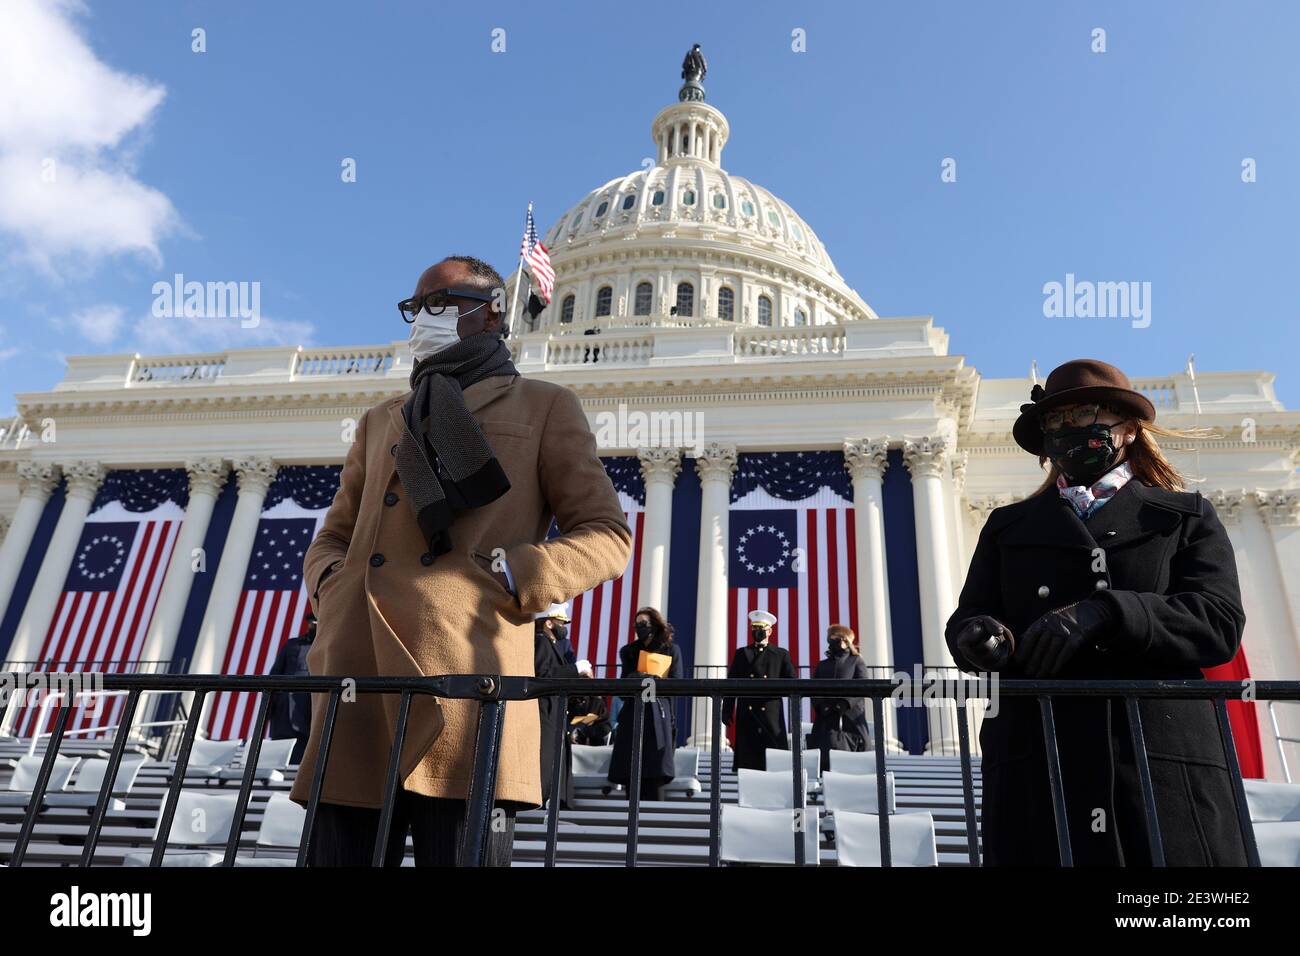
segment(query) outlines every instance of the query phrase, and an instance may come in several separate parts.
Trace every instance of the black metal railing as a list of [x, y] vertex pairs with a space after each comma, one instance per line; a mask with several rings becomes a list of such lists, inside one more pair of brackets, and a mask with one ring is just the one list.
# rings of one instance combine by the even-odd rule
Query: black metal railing
[[[538, 678], [466, 675], [420, 678], [243, 677], [239, 676], [104, 674], [104, 689], [126, 691], [126, 704], [82, 849], [81, 866], [93, 863], [130, 726], [143, 692], [193, 693], [194, 697], [160, 814], [149, 865], [161, 866], [207, 694], [225, 691], [261, 693], [258, 711], [243, 759], [243, 773], [221, 865], [233, 866], [250, 800], [272, 692], [310, 691], [329, 695], [295, 864], [307, 863], [342, 693], [400, 695], [397, 722], [384, 777], [382, 806], [372, 863], [384, 866], [399, 778], [399, 760], [414, 695], [479, 701], [474, 762], [458, 859], [460, 865], [484, 865], [507, 702], [553, 696], [609, 695], [633, 698], [626, 865], [637, 865], [640, 818], [643, 731], [648, 703], [655, 698], [706, 698], [711, 704], [709, 866], [720, 866], [722, 699], [786, 697], [790, 722], [795, 726], [806, 696], [869, 698], [876, 727], [884, 727], [884, 703], [900, 691], [897, 681], [878, 680], [767, 680]], [[1212, 701], [1249, 865], [1260, 865], [1228, 715], [1227, 700], [1243, 698], [1239, 682], [1094, 680], [1082, 681], [1004, 680], [995, 690], [1001, 698], [1032, 697], [1039, 703], [1060, 860], [1067, 867], [1073, 861], [1055, 723], [1054, 701], [1059, 698], [1104, 697], [1124, 699], [1145, 811], [1145, 824], [1155, 866], [1164, 865], [1163, 843], [1139, 706], [1141, 699], [1202, 699]], [[9, 866], [24, 865], [72, 709], [61, 708], [9, 858]], [[955, 707], [969, 864], [980, 865], [972, 764], [975, 758], [966, 708]], [[887, 795], [885, 734], [874, 734], [881, 865], [892, 865]], [[547, 816], [545, 865], [555, 865], [563, 764], [556, 759]], [[801, 733], [790, 737], [794, 814], [806, 814], [807, 795], [803, 780], [805, 748]], [[1300, 700], [1300, 681], [1260, 681], [1251, 686], [1254, 700]], [[937, 697], [987, 694], [987, 686], [971, 679], [966, 687], [945, 686]], [[793, 829], [795, 865], [806, 864], [805, 834], [797, 822]], [[557, 723], [556, 754], [564, 754], [564, 721]]]

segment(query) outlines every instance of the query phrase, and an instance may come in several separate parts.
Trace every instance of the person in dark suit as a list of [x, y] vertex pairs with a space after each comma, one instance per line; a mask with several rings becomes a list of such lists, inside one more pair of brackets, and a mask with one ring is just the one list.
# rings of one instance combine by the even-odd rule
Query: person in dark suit
[[[297, 738], [290, 757], [290, 764], [300, 763], [310, 733], [311, 721], [311, 696], [309, 692], [274, 693], [268, 709], [268, 725], [271, 739]], [[310, 610], [307, 615], [307, 628], [302, 635], [286, 640], [277, 654], [268, 673], [277, 676], [308, 676], [307, 655], [315, 638], [317, 621], [315, 613]]]
[[[866, 701], [863, 697], [835, 698], [813, 697], [811, 703], [814, 717], [810, 745], [821, 750], [821, 770], [830, 770], [830, 750], [862, 752], [867, 750], [872, 743], [866, 713]], [[827, 630], [827, 655], [818, 664], [813, 675], [814, 679], [867, 679], [868, 672], [856, 646], [856, 638], [852, 629], [842, 624], [833, 624]]]
[[607, 746], [612, 730], [606, 698], [598, 695], [571, 696], [569, 703], [569, 738], [572, 743], [590, 746]]
[[[588, 661], [582, 660], [570, 663], [566, 660], [561, 642], [567, 642], [568, 625], [570, 621], [567, 603], [553, 605], [535, 617], [535, 645], [534, 674], [540, 678], [569, 678], [581, 676], [592, 677], [592, 667]], [[539, 714], [541, 726], [541, 778], [543, 802], [549, 801], [557, 755], [556, 737], [560, 732], [560, 726], [567, 718], [568, 697], [545, 696], [538, 698]], [[561, 791], [561, 806], [568, 789], [567, 783], [570, 773], [570, 759], [566, 746]]]
[[[786, 728], [784, 699], [724, 698], [722, 706], [722, 719], [728, 726], [735, 725], [734, 765], [736, 769], [766, 769], [766, 752], [768, 748], [789, 749], [789, 740]], [[729, 679], [793, 679], [797, 676], [788, 651], [770, 642], [778, 618], [766, 611], [756, 610], [749, 613], [750, 643], [735, 652], [727, 675]]]
[[[1036, 384], [1012, 431], [1018, 444], [1051, 467], [1043, 488], [1024, 501], [994, 510], [982, 529], [957, 609], [947, 623], [946, 638], [956, 664], [970, 672], [998, 670], [1007, 677], [1079, 679], [1202, 679], [1201, 669], [1231, 661], [1239, 646], [1245, 621], [1231, 543], [1212, 505], [1199, 493], [1182, 492], [1182, 478], [1160, 451], [1153, 435], [1179, 434], [1154, 425], [1155, 409], [1119, 369], [1095, 360], [1074, 360], [1052, 371], [1045, 388]], [[1166, 862], [1171, 865], [1244, 865], [1246, 853], [1237, 823], [1233, 786], [1211, 701], [1147, 699], [1139, 703]], [[1053, 701], [1071, 851], [1078, 865], [1151, 865], [1152, 857], [1126, 707], [1122, 699], [1083, 697]], [[988, 865], [1060, 865], [1039, 703], [1033, 698], [1001, 698], [999, 712], [983, 722], [983, 848]]]
[[[672, 780], [675, 773], [676, 725], [673, 700], [657, 696], [646, 705], [643, 727], [641, 798], [657, 798], [660, 788]], [[679, 679], [684, 676], [681, 651], [673, 641], [673, 628], [655, 608], [643, 607], [637, 611], [634, 620], [636, 638], [620, 650], [621, 678], [642, 678], [649, 676], [638, 669], [640, 654], [646, 652], [672, 657], [666, 678]], [[617, 715], [609, 780], [625, 787], [630, 785], [633, 736], [634, 705], [641, 705], [641, 698], [621, 698], [622, 704]]]

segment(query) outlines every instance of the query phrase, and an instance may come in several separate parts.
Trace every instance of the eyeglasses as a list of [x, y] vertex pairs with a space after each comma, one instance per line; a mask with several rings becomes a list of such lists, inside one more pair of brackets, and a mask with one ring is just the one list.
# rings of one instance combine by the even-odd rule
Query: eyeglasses
[[494, 301], [494, 296], [483, 291], [460, 288], [445, 288], [430, 291], [421, 296], [417, 296], [403, 300], [397, 304], [403, 321], [409, 324], [414, 323], [421, 311], [427, 311], [432, 315], [438, 315], [444, 312], [448, 307], [453, 305], [452, 299], [457, 298], [470, 299], [486, 303]]
[[1041, 414], [1040, 422], [1043, 432], [1054, 431], [1068, 426], [1079, 427], [1085, 427], [1096, 423], [1098, 417], [1101, 412], [1112, 411], [1104, 405], [1093, 403], [1077, 405], [1071, 408], [1054, 409]]

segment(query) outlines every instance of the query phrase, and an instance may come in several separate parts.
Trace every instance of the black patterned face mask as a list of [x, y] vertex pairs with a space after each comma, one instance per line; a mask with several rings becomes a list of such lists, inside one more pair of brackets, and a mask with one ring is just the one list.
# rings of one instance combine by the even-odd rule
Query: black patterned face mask
[[1110, 425], [1096, 423], [1088, 426], [1061, 429], [1044, 433], [1044, 453], [1060, 470], [1069, 485], [1091, 486], [1114, 465], [1118, 454], [1113, 438]]

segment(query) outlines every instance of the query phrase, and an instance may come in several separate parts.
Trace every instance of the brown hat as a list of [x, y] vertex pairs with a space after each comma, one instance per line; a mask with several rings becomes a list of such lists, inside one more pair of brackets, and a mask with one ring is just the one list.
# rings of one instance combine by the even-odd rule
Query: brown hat
[[1149, 422], [1155, 419], [1155, 408], [1144, 395], [1132, 388], [1129, 378], [1118, 368], [1096, 359], [1077, 359], [1065, 363], [1050, 372], [1045, 386], [1036, 384], [1031, 391], [1031, 402], [1021, 406], [1021, 413], [1013, 427], [1013, 437], [1022, 448], [1036, 455], [1043, 455], [1043, 436], [1039, 417], [1045, 410], [1066, 405], [1095, 402], [1113, 409], [1119, 414]]

